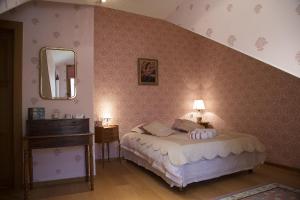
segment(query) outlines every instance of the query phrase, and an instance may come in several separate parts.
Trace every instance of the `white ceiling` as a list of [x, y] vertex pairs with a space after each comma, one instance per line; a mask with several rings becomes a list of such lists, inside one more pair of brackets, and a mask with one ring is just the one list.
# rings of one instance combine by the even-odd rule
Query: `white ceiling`
[[0, 14], [1, 14], [18, 6], [25, 3], [26, 2], [31, 1], [29, 0], [0, 0]]
[[165, 19], [175, 10], [177, 6], [181, 4], [184, 0], [108, 0], [104, 3], [100, 3], [100, 0], [44, 0], [47, 1], [59, 2], [68, 3], [82, 4], [89, 5], [94, 5], [106, 7], [124, 11], [133, 13], [161, 19]]
[[[246, 19], [240, 20], [241, 16], [245, 17], [244, 11], [240, 11], [245, 7], [248, 12], [253, 3], [252, 0], [247, 0], [248, 4], [238, 2], [242, 5], [236, 7], [239, 12], [235, 12], [237, 16], [230, 19], [231, 27], [225, 26], [228, 22], [224, 19], [226, 23], [219, 22], [227, 15], [224, 15], [224, 4], [227, 4], [225, 0], [221, 1], [209, 0], [211, 9], [213, 6], [220, 9], [218, 10], [214, 8], [214, 12], [206, 13], [205, 17], [200, 14], [202, 7], [196, 7], [201, 10], [194, 9], [191, 13], [191, 0], [108, 0], [104, 3], [101, 3], [100, 0], [35, 0], [38, 1], [46, 1], [77, 4], [86, 5], [101, 6], [124, 11], [160, 19], [166, 20], [172, 23], [177, 24], [189, 30], [193, 30], [198, 29], [195, 32], [206, 37], [207, 35], [203, 28], [208, 27], [208, 21], [215, 22], [215, 29], [219, 31], [219, 35], [215, 34], [213, 38], [209, 38], [228, 46], [228, 41], [224, 40], [225, 36], [221, 34], [227, 32], [229, 28], [236, 27], [237, 30], [233, 32], [239, 32], [250, 28], [249, 26], [245, 26], [244, 20]], [[299, 20], [295, 14], [297, 13], [298, 3], [300, 0], [292, 1], [289, 3], [282, 3], [284, 6], [277, 11], [282, 15], [274, 15], [274, 10], [269, 9], [280, 4], [274, 3], [273, 0], [265, 0], [264, 5], [269, 8], [264, 11], [265, 19], [272, 19], [279, 16], [280, 19], [277, 24], [271, 22], [261, 21], [262, 25], [258, 26], [256, 22], [253, 28], [245, 34], [240, 34], [244, 37], [249, 37], [246, 39], [239, 39], [239, 43], [236, 44], [235, 49], [255, 58], [274, 66], [277, 64], [273, 61], [279, 60], [277, 65], [279, 69], [300, 77], [299, 63], [298, 58], [299, 50], [296, 42], [298, 38], [290, 41], [291, 36], [286, 36], [288, 30], [295, 35], [297, 34], [295, 27], [299, 27], [298, 24]], [[264, 35], [270, 40], [275, 37], [272, 43], [273, 47], [265, 54], [261, 54], [261, 51], [255, 51], [255, 47], [251, 42], [257, 38], [248, 39], [259, 33], [265, 31]], [[24, 3], [31, 0], [0, 0], [0, 14]], [[282, 48], [284, 39], [289, 41], [285, 43], [287, 47], [286, 49]], [[179, 4], [181, 9], [178, 10], [181, 12], [174, 12]], [[278, 57], [278, 49], [281, 49], [282, 53]], [[278, 38], [279, 32], [282, 34], [282, 39]], [[237, 21], [236, 26], [232, 25], [233, 21]], [[271, 31], [271, 28], [277, 30], [279, 26], [279, 31]], [[278, 48], [274, 48], [274, 44], [278, 43]], [[197, 27], [193, 24], [192, 28], [191, 23], [197, 23], [198, 23]], [[196, 3], [204, 3], [201, 1], [193, 1]], [[176, 15], [173, 21], [171, 19], [174, 14]], [[283, 8], [288, 10], [286, 12], [282, 12]], [[282, 55], [287, 55], [285, 60]], [[244, 45], [248, 42], [251, 45]], [[203, 20], [203, 25], [199, 23]], [[244, 49], [249, 47], [249, 51]], [[282, 16], [287, 18], [283, 20]], [[294, 49], [290, 47], [295, 45]], [[216, 15], [211, 14], [216, 12]], [[282, 27], [287, 27], [283, 29]]]

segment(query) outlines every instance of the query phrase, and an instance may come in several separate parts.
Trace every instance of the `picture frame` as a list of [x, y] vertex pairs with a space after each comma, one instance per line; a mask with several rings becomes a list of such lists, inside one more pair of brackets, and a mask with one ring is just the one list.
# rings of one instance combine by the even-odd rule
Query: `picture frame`
[[158, 61], [157, 59], [139, 58], [138, 59], [138, 84], [141, 85], [158, 85]]

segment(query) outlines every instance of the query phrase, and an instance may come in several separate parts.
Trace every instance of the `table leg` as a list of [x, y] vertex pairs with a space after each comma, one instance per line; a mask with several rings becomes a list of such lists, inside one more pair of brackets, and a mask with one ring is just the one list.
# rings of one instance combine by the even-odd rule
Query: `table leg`
[[102, 142], [102, 166], [104, 169], [104, 142]]
[[28, 186], [29, 179], [28, 181], [29, 172], [28, 159], [29, 161], [28, 155], [28, 151], [27, 146], [28, 145], [24, 144], [24, 150], [23, 148], [24, 154], [24, 167], [23, 165], [24, 171], [24, 199], [27, 200], [29, 199], [29, 184]]
[[107, 143], [107, 147], [108, 155], [107, 156], [109, 161], [110, 150], [109, 149], [109, 143]]
[[90, 177], [89, 176], [89, 146], [87, 145], [85, 145], [85, 161], [86, 175], [86, 182], [88, 182]]
[[119, 152], [119, 160], [121, 164], [121, 159], [120, 146], [120, 140], [118, 140], [118, 146], [119, 150], [118, 148]]
[[89, 156], [90, 163], [89, 161], [90, 169], [90, 184], [92, 192], [94, 189], [94, 163], [93, 144], [94, 143], [90, 142], [89, 146], [89, 150], [90, 158]]
[[30, 190], [33, 189], [33, 166], [32, 162], [33, 164], [32, 153], [32, 149], [30, 149], [28, 150], [29, 156], [28, 162], [29, 164], [29, 174], [30, 180], [29, 178], [30, 183], [29, 186]]

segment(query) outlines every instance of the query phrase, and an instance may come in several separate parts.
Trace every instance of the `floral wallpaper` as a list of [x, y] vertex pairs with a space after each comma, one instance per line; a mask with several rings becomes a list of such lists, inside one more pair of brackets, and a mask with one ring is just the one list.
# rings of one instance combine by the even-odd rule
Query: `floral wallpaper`
[[[27, 107], [45, 107], [46, 111], [46, 118], [50, 118], [53, 113], [58, 112], [62, 118], [65, 114], [84, 114], [90, 119], [90, 126], [93, 131], [93, 32], [94, 8], [86, 6], [75, 6], [71, 4], [61, 4], [35, 1], [27, 3], [6, 13], [1, 15], [0, 18], [3, 19], [23, 22], [23, 122], [24, 134], [25, 132], [25, 122], [27, 118]], [[44, 46], [53, 47], [73, 48], [77, 55], [77, 67], [78, 71], [77, 90], [77, 97], [72, 101], [64, 101], [44, 100], [39, 97], [39, 50]], [[34, 181], [42, 181], [66, 178], [85, 176], [84, 154], [83, 147], [72, 147], [70, 148], [64, 148], [40, 150], [33, 151], [34, 177]]]
[[300, 37], [300, 4], [299, 0], [276, 1], [270, 0], [246, 0], [242, 1], [236, 0], [224, 0], [220, 1], [208, 0], [186, 0], [181, 4], [167, 17], [167, 21], [187, 29], [218, 42], [278, 68], [299, 78], [300, 76], [300, 65], [296, 56], [299, 51]]
[[204, 119], [212, 123], [215, 128], [235, 130], [255, 135], [266, 145], [267, 151], [267, 161], [292, 167], [300, 168], [300, 150], [299, 146], [300, 136], [300, 125], [298, 122], [300, 119], [300, 79], [264, 63], [203, 37], [199, 37], [198, 45], [200, 46], [199, 55], [201, 59], [199, 66], [201, 73], [199, 73], [199, 80], [202, 90], [202, 97], [205, 101], [207, 109]]
[[[199, 97], [200, 91], [197, 71], [201, 61], [198, 55], [197, 35], [164, 21], [114, 10], [97, 7], [95, 10], [95, 36], [95, 67], [94, 71], [95, 75], [94, 103], [95, 107], [94, 113], [100, 118], [104, 113], [109, 112], [113, 118], [111, 123], [116, 123], [120, 125], [121, 136], [137, 124], [157, 119], [169, 124], [171, 124], [175, 118], [191, 111], [192, 104], [192, 100]], [[159, 86], [152, 86], [138, 85], [137, 66], [137, 58], [143, 58], [158, 59]], [[115, 152], [111, 151], [114, 156]], [[97, 153], [97, 157], [101, 156]]]
[[[193, 99], [204, 98], [207, 108], [204, 120], [211, 122], [214, 127], [222, 129], [230, 129], [255, 135], [267, 146], [268, 161], [284, 165], [300, 168], [300, 148], [298, 148], [300, 139], [300, 103], [300, 79], [239, 52], [179, 27], [163, 21], [109, 9], [95, 8], [95, 55], [95, 82], [94, 108], [95, 115], [100, 115], [104, 112], [110, 112], [113, 118], [112, 123], [120, 124], [121, 136], [137, 124], [153, 120], [160, 120], [166, 123], [171, 124], [175, 118], [183, 116], [189, 117], [192, 110]], [[139, 86], [137, 78], [137, 59], [141, 57], [159, 59], [159, 86]], [[269, 39], [259, 36], [252, 44], [257, 52], [263, 52], [268, 48]], [[227, 39], [228, 45], [235, 46], [239, 41], [238, 35], [230, 35]], [[225, 8], [225, 12], [232, 11], [237, 7], [233, 5]], [[111, 151], [112, 156], [117, 156], [116, 151]], [[211, 30], [207, 32], [213, 36], [215, 32]], [[197, 9], [196, 4], [189, 9]], [[213, 9], [212, 5], [207, 7], [208, 10]], [[96, 151], [99, 158], [100, 151]]]

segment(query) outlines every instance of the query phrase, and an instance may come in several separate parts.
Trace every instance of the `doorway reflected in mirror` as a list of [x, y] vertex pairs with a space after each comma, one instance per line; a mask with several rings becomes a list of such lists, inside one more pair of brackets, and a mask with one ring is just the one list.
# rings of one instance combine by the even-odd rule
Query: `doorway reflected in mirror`
[[53, 48], [45, 47], [40, 50], [40, 94], [43, 99], [72, 99], [76, 97], [76, 55], [73, 49]]

